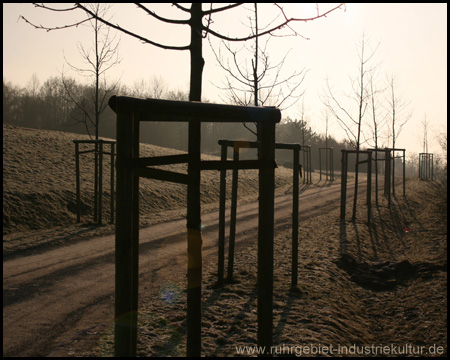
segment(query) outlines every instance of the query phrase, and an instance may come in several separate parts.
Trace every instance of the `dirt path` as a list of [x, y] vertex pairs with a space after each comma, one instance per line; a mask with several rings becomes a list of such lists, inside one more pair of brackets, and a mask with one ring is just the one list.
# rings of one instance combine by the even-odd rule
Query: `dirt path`
[[[45, 249], [42, 253], [26, 255], [4, 260], [3, 268], [3, 356], [69, 356], [74, 354], [65, 352], [60, 345], [72, 338], [81, 334], [94, 333], [99, 326], [112, 323], [114, 310], [114, 235], [91, 239], [60, 247]], [[140, 229], [140, 292], [152, 288], [163, 278], [181, 278], [185, 276], [186, 263], [185, 218]], [[340, 183], [321, 187], [311, 187], [303, 191], [300, 196], [300, 222], [310, 217], [330, 211], [339, 207], [340, 191]], [[238, 208], [237, 243], [257, 238], [257, 217], [258, 203], [254, 202]], [[218, 211], [202, 215], [203, 227], [203, 247], [204, 261], [217, 262]], [[275, 225], [277, 229], [290, 227], [291, 222], [292, 194], [276, 197]]]

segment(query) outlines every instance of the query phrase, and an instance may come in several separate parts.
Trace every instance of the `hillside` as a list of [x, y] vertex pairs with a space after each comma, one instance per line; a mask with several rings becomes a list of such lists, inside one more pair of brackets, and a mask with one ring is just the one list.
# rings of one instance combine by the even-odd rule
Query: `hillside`
[[[114, 227], [108, 224], [110, 217], [110, 178], [110, 156], [104, 155], [103, 216], [105, 225], [99, 228], [93, 224], [94, 168], [94, 158], [92, 153], [80, 155], [81, 189], [81, 199], [82, 205], [81, 224], [76, 224], [75, 149], [73, 140], [88, 139], [88, 136], [70, 133], [17, 127], [3, 125], [3, 221], [4, 251], [9, 252], [17, 248], [22, 249], [49, 240], [61, 242], [82, 236], [112, 232]], [[184, 185], [170, 183], [146, 179], [140, 179], [140, 221], [142, 225], [163, 221], [168, 217], [181, 217], [185, 215], [186, 193]], [[214, 207], [218, 207], [219, 193], [219, 173], [215, 171], [204, 171], [202, 175], [201, 200], [205, 210]], [[256, 194], [258, 180], [256, 171], [240, 171], [239, 192], [238, 197], [243, 202], [247, 196]], [[181, 153], [175, 150], [141, 143], [140, 152], [141, 156], [155, 156]], [[278, 191], [291, 184], [292, 171], [281, 167], [276, 171], [276, 184]], [[186, 170], [186, 165], [173, 165], [170, 170], [182, 172]], [[89, 149], [88, 145], [80, 145], [80, 150]], [[214, 157], [204, 155], [203, 159], [218, 159]]]

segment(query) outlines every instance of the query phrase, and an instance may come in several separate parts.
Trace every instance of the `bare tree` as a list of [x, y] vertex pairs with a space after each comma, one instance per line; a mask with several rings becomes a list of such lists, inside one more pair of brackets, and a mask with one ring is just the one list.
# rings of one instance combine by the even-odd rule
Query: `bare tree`
[[[225, 61], [220, 50], [216, 52], [210, 41], [210, 44], [214, 54], [221, 68], [225, 70], [228, 75], [226, 84], [224, 88], [219, 87], [227, 92], [228, 100], [233, 103], [245, 106], [250, 105], [259, 106], [263, 106], [268, 103], [279, 108], [285, 109], [293, 105], [302, 94], [295, 94], [295, 92], [300, 86], [305, 75], [305, 70], [298, 72], [296, 71], [287, 78], [280, 79], [280, 74], [289, 51], [277, 65], [271, 65], [270, 57], [267, 49], [269, 41], [272, 37], [268, 37], [263, 47], [260, 47], [258, 35], [260, 31], [258, 23], [258, 10], [256, 2], [254, 5], [254, 18], [250, 18], [250, 27], [252, 34], [256, 36], [254, 40], [254, 44], [250, 49], [244, 46], [237, 50], [232, 48], [230, 42], [221, 41], [232, 59], [232, 64], [229, 60]], [[250, 70], [247, 65], [247, 61], [241, 61], [240, 53], [245, 50], [252, 53], [251, 64]], [[285, 106], [288, 99], [295, 97], [295, 102]], [[274, 75], [269, 77], [269, 73], [274, 69]], [[234, 86], [233, 79], [237, 82], [238, 86]], [[282, 85], [286, 85], [285, 89], [281, 89]], [[274, 90], [278, 87], [278, 91]]]
[[412, 115], [412, 111], [407, 111], [410, 104], [409, 102], [405, 102], [402, 97], [397, 95], [397, 80], [396, 76], [392, 74], [387, 80], [390, 96], [387, 101], [388, 105], [388, 110], [390, 111], [392, 118], [390, 132], [389, 137], [392, 138], [392, 148], [395, 149], [395, 144], [405, 124], [408, 122]]
[[20, 89], [16, 86], [9, 82], [3, 76], [3, 108], [2, 106], [3, 113], [3, 122], [9, 124], [16, 124], [14, 125], [20, 124], [19, 116], [18, 115], [20, 107]]
[[447, 163], [447, 132], [443, 132], [445, 133], [441, 133], [438, 137], [438, 140], [441, 147], [444, 153], [445, 159], [445, 163]]
[[358, 75], [352, 81], [353, 94], [349, 96], [356, 104], [356, 114], [351, 111], [343, 102], [336, 97], [335, 92], [330, 85], [328, 79], [326, 79], [325, 101], [323, 100], [325, 105], [337, 119], [339, 124], [356, 150], [355, 179], [355, 185], [352, 220], [356, 220], [356, 212], [359, 166], [359, 153], [361, 144], [362, 122], [367, 109], [368, 103], [367, 77], [378, 65], [367, 67], [375, 54], [379, 44], [373, 49], [368, 49], [369, 45], [369, 41], [363, 32], [358, 54], [359, 64]]
[[391, 113], [392, 117], [392, 125], [390, 133], [392, 134], [392, 150], [394, 158], [392, 168], [392, 191], [395, 196], [395, 145], [396, 141], [400, 134], [402, 129], [412, 116], [412, 112], [406, 112], [410, 104], [404, 101], [401, 96], [397, 96], [396, 92], [397, 90], [397, 81], [395, 76], [391, 75], [388, 79], [388, 84], [390, 92], [390, 97], [388, 100], [388, 107]]
[[[447, 185], [447, 133], [446, 131], [438, 135], [438, 141], [440, 146], [441, 146], [443, 153], [443, 158], [442, 171], [442, 175], [441, 177], [444, 184]], [[447, 191], [445, 191], [445, 196], [447, 196]], [[445, 188], [446, 190], [446, 186], [445, 185]]]
[[[383, 93], [385, 89], [378, 89], [375, 83], [376, 70], [370, 76], [368, 87], [369, 100], [371, 109], [372, 120], [371, 125], [369, 121], [369, 127], [372, 133], [372, 138], [375, 150], [380, 147], [380, 129], [385, 123], [386, 116], [382, 115], [380, 120], [379, 111], [381, 107], [379, 101], [379, 95]], [[378, 188], [378, 151], [375, 151], [375, 186], [376, 190], [375, 194], [376, 200], [376, 205], [380, 204], [379, 203]]]
[[[84, 124], [89, 135], [91, 136], [89, 128], [94, 126], [95, 139], [98, 140], [99, 134], [100, 116], [106, 109], [108, 105], [107, 101], [109, 97], [118, 87], [118, 81], [108, 86], [106, 75], [107, 71], [120, 63], [118, 52], [120, 41], [116, 41], [116, 36], [111, 36], [110, 28], [101, 23], [97, 18], [89, 19], [90, 26], [92, 27], [94, 36], [92, 47], [88, 49], [80, 43], [77, 44], [80, 53], [87, 67], [79, 67], [74, 65], [64, 57], [69, 67], [80, 75], [94, 78], [93, 85], [93, 93], [89, 99], [77, 99], [75, 95], [71, 92], [70, 82], [64, 76], [64, 71], [62, 74], [62, 80], [68, 96], [74, 103], [83, 116], [81, 120]], [[91, 4], [87, 5], [97, 17], [105, 17], [111, 5], [103, 4]]]
[[[330, 160], [329, 158], [328, 141], [329, 135], [328, 137], [329, 119], [330, 115], [329, 113], [329, 109], [325, 108], [323, 112], [323, 114], [325, 121], [325, 161], [326, 177], [326, 181], [328, 181], [328, 180], [329, 160], [332, 161], [331, 157]], [[331, 177], [331, 170], [330, 172], [330, 179]], [[322, 176], [320, 172], [320, 179], [321, 177]], [[320, 153], [319, 156], [320, 158]], [[321, 168], [320, 171], [322, 170]]]
[[[267, 49], [268, 44], [272, 36], [268, 37], [263, 47], [259, 47], [259, 39], [258, 35], [260, 31], [258, 20], [258, 4], [254, 3], [254, 18], [250, 17], [250, 28], [253, 35], [255, 35], [254, 44], [249, 50], [245, 45], [237, 50], [232, 48], [230, 42], [221, 41], [232, 60], [231, 65], [228, 58], [226, 62], [220, 52], [220, 47], [216, 52], [210, 40], [210, 45], [213, 52], [219, 65], [227, 73], [225, 86], [217, 88], [226, 91], [228, 102], [244, 106], [252, 105], [255, 106], [273, 105], [281, 109], [286, 109], [293, 105], [304, 93], [296, 93], [303, 81], [306, 74], [304, 68], [299, 72], [296, 71], [286, 78], [280, 79], [280, 74], [289, 51], [278, 64], [272, 66]], [[243, 51], [252, 53], [250, 70], [246, 61], [241, 61], [242, 57], [240, 55]], [[245, 127], [259, 138], [258, 131], [256, 132], [249, 128], [247, 124], [243, 123]]]
[[40, 82], [36, 73], [33, 73], [31, 78], [28, 83], [28, 89], [30, 96], [35, 97], [37, 97], [39, 92], [40, 84]]
[[[108, 86], [106, 75], [108, 70], [120, 63], [118, 49], [120, 41], [116, 41], [116, 36], [111, 36], [110, 29], [97, 19], [100, 17], [105, 18], [111, 5], [95, 3], [86, 5], [96, 16], [88, 21], [92, 28], [94, 37], [92, 47], [88, 49], [80, 43], [76, 44], [86, 66], [87, 67], [79, 67], [74, 65], [64, 57], [66, 62], [72, 70], [83, 76], [94, 78], [91, 90], [86, 99], [86, 92], [84, 91], [81, 98], [77, 98], [73, 91], [73, 82], [65, 78], [63, 70], [61, 77], [67, 96], [75, 105], [82, 118], [77, 121], [83, 123], [89, 136], [92, 138], [90, 131], [90, 127], [94, 128], [95, 141], [99, 139], [99, 130], [101, 114], [105, 111], [108, 105], [108, 100], [110, 96], [118, 87], [118, 81]], [[97, 221], [97, 204], [99, 201], [98, 197], [103, 195], [99, 193], [99, 164], [98, 162], [100, 147], [95, 143], [94, 158], [94, 221]]]
[[422, 128], [422, 137], [421, 135], [422, 143], [422, 147], [423, 153], [428, 153], [429, 151], [429, 133], [430, 127], [429, 122], [427, 119], [426, 114], [421, 122]]
[[166, 97], [168, 93], [168, 88], [167, 84], [161, 76], [157, 77], [158, 76], [153, 76], [148, 80], [140, 79], [135, 81], [130, 91], [132, 96], [143, 98], [147, 98], [162, 99]]

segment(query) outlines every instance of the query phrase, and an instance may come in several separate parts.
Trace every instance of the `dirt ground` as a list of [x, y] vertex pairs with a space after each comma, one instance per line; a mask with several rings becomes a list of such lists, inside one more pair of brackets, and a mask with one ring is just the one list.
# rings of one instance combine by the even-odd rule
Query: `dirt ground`
[[[291, 238], [288, 175], [284, 184], [279, 182], [280, 217], [276, 219], [274, 283], [273, 355], [278, 356], [447, 356], [447, 189], [437, 182], [407, 181], [406, 198], [398, 194], [389, 208], [383, 195], [368, 227], [364, 199], [360, 198], [356, 221], [350, 221], [350, 209], [345, 222], [339, 221], [339, 186], [317, 183], [302, 192], [300, 200], [299, 253], [299, 279], [297, 289], [291, 290]], [[45, 186], [40, 193], [32, 186], [45, 184], [45, 172], [19, 156], [35, 156], [31, 149], [5, 149], [5, 130], [4, 126], [4, 221], [10, 230], [4, 235], [3, 336], [3, 356], [113, 356], [113, 293], [114, 287], [113, 236], [90, 237], [95, 234], [110, 234], [113, 225], [98, 227], [88, 223], [50, 227], [48, 218], [30, 219], [37, 229], [31, 231], [27, 224], [27, 217], [19, 218], [17, 210], [28, 204], [24, 200], [45, 198]], [[185, 247], [183, 234], [175, 230], [177, 221], [185, 227], [179, 208], [164, 208], [165, 201], [170, 202], [170, 195], [164, 195], [158, 212], [152, 218], [168, 237], [159, 243], [150, 236], [141, 244], [138, 356], [185, 356], [186, 337], [185, 258], [176, 254]], [[233, 281], [220, 288], [214, 286], [217, 279], [217, 253], [214, 236], [216, 215], [205, 203], [204, 212], [212, 211], [210, 228], [206, 214], [203, 277], [202, 356], [256, 356], [257, 310], [256, 275], [257, 246], [255, 226], [239, 219]], [[55, 192], [54, 204], [63, 196], [55, 188], [69, 189], [73, 184], [70, 176], [64, 184], [61, 178], [46, 193]], [[256, 197], [248, 192], [238, 211], [243, 218], [250, 212]], [[16, 184], [26, 163], [32, 176], [24, 179], [25, 184]], [[45, 137], [56, 144], [61, 136], [49, 133]], [[10, 137], [20, 138], [20, 129], [9, 129]], [[69, 209], [66, 222], [73, 222], [74, 214]], [[36, 131], [30, 129], [28, 139], [31, 144]], [[205, 179], [214, 189], [216, 180]], [[35, 209], [22, 209], [30, 216]], [[210, 200], [217, 196], [209, 192]], [[287, 191], [286, 201], [281, 196]]]
[[[303, 221], [300, 226], [299, 277], [298, 292], [290, 291], [291, 229], [277, 232], [275, 241], [274, 338], [274, 355], [335, 356], [447, 356], [447, 273], [446, 206], [442, 201], [442, 188], [435, 184], [422, 183], [417, 180], [408, 182], [407, 197], [394, 199], [390, 210], [384, 202], [375, 212], [372, 227], [367, 227], [364, 210], [359, 210], [357, 222], [347, 221], [341, 226], [338, 210]], [[257, 248], [255, 242], [239, 245], [237, 249], [234, 282], [220, 289], [215, 289], [216, 273], [214, 261], [206, 261], [202, 328], [203, 356], [255, 356], [257, 325], [256, 258]], [[146, 290], [141, 301], [138, 354], [142, 356], [181, 356], [185, 354], [185, 309], [184, 282], [163, 273], [166, 282], [152, 291]], [[84, 355], [112, 355], [112, 341], [111, 328], [106, 328], [96, 351], [84, 353]]]

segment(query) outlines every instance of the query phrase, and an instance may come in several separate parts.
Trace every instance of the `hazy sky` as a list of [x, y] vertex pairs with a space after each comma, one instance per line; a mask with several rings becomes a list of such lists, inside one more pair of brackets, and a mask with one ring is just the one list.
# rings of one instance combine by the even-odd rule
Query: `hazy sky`
[[[426, 116], [431, 128], [429, 140], [432, 144], [430, 151], [440, 153], [441, 149], [434, 137], [447, 131], [447, 4], [387, 4], [347, 4], [345, 10], [338, 10], [319, 20], [291, 25], [301, 36], [277, 37], [270, 40], [268, 50], [273, 65], [278, 63], [289, 50], [281, 76], [287, 77], [295, 71], [308, 70], [305, 80], [301, 87], [305, 92], [304, 100], [307, 116], [313, 129], [320, 133], [326, 132], [321, 99], [327, 76], [337, 95], [343, 101], [352, 91], [350, 78], [358, 75], [358, 48], [363, 32], [373, 46], [380, 44], [372, 63], [378, 65], [380, 86], [386, 75], [395, 74], [398, 84], [397, 95], [410, 104], [408, 110], [414, 113], [399, 138], [395, 146], [413, 152], [422, 152], [421, 137], [423, 132], [421, 123]], [[51, 76], [58, 76], [62, 68], [68, 75], [77, 76], [65, 64], [63, 53], [74, 65], [83, 66], [82, 59], [77, 49], [77, 41], [89, 48], [93, 38], [90, 26], [48, 32], [35, 29], [18, 18], [22, 15], [36, 24], [47, 26], [64, 25], [82, 17], [81, 11], [69, 13], [52, 12], [36, 8], [31, 4], [3, 4], [3, 78], [19, 86], [27, 86], [34, 72], [42, 83]], [[119, 51], [123, 61], [109, 73], [111, 78], [121, 78], [121, 82], [130, 86], [140, 79], [148, 80], [153, 76], [162, 77], [170, 89], [187, 91], [189, 86], [189, 52], [158, 49], [123, 34]], [[131, 4], [116, 4], [108, 12], [115, 22], [145, 37], [169, 45], [189, 45], [189, 27], [180, 25], [162, 25]], [[213, 16], [211, 28], [226, 35], [241, 36], [249, 31], [246, 27], [252, 4]], [[204, 45], [205, 66], [203, 76], [203, 96], [214, 102], [222, 102], [218, 94], [225, 95], [214, 85], [221, 86], [226, 74], [219, 67], [206, 39]], [[282, 6], [290, 17], [311, 17], [317, 12], [315, 4], [291, 4]], [[148, 4], [149, 8], [166, 17], [185, 18], [184, 13], [167, 4]], [[278, 9], [271, 4], [260, 4], [259, 9], [261, 16], [260, 24], [279, 13]], [[329, 132], [342, 139], [342, 131], [334, 118], [330, 116]], [[284, 112], [282, 116], [299, 117], [301, 101]], [[321, 12], [335, 6], [319, 4]], [[213, 46], [217, 47], [221, 43], [213, 38]], [[236, 43], [235, 48], [243, 45]]]

